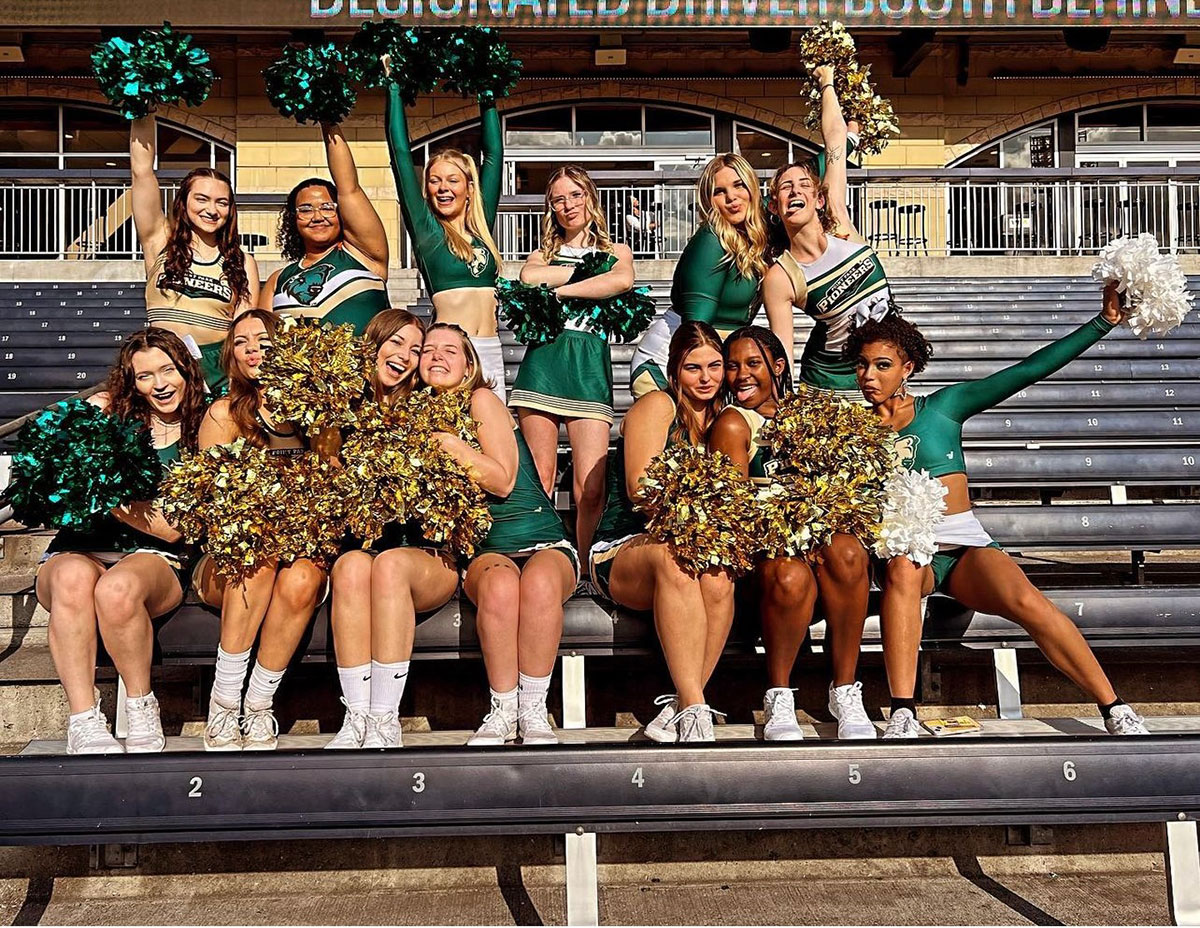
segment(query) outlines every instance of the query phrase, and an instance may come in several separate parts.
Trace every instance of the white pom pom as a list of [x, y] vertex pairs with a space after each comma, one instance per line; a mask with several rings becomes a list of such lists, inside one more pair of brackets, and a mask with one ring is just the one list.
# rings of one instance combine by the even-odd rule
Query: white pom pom
[[886, 487], [887, 496], [882, 520], [874, 548], [876, 555], [882, 558], [906, 556], [919, 566], [928, 565], [937, 549], [935, 538], [937, 526], [943, 518], [947, 488], [925, 470], [913, 471], [899, 467], [889, 478]]
[[1180, 325], [1192, 307], [1192, 299], [1185, 276], [1175, 256], [1160, 253], [1157, 240], [1150, 233], [1143, 233], [1135, 238], [1119, 237], [1101, 250], [1098, 263], [1093, 267], [1093, 278], [1105, 282], [1116, 282], [1132, 312], [1126, 322], [1139, 338], [1145, 339], [1152, 334], [1163, 335]]

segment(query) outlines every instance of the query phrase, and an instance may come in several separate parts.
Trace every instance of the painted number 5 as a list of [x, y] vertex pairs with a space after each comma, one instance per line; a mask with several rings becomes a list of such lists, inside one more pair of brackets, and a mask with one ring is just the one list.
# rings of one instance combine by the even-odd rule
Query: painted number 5
[[850, 764], [848, 767], [848, 782], [853, 785], [861, 784], [862, 778], [859, 764]]

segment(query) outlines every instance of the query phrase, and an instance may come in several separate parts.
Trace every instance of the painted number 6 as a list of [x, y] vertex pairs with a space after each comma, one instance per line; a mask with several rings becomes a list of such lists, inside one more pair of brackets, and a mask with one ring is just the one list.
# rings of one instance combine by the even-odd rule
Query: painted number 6
[[1064, 761], [1062, 768], [1062, 772], [1065, 780], [1069, 782], [1075, 781], [1077, 777], [1076, 767], [1073, 761]]

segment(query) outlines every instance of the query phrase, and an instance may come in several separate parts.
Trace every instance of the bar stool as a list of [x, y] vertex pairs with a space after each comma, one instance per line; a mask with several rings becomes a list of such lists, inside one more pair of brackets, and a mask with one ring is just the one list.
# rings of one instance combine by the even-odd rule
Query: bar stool
[[886, 242], [899, 246], [899, 240], [897, 220], [897, 212], [898, 202], [894, 199], [878, 199], [869, 201], [868, 206], [871, 216], [870, 234], [868, 240], [872, 247], [877, 251], [881, 250], [881, 245]]
[[925, 256], [929, 256], [926, 228], [926, 217], [927, 209], [924, 204], [906, 204], [898, 208], [899, 224], [899, 234], [897, 240], [897, 250], [904, 247], [906, 255], [915, 256], [919, 246], [924, 252]]

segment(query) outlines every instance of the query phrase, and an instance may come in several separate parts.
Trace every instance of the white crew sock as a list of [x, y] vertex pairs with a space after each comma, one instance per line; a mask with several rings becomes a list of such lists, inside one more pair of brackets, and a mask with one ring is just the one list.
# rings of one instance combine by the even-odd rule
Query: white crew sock
[[338, 667], [337, 670], [343, 695], [349, 709], [365, 713], [369, 709], [373, 684], [372, 663], [367, 663], [352, 667]]
[[250, 679], [245, 698], [245, 710], [250, 711], [256, 711], [270, 708], [279, 685], [284, 676], [285, 670], [273, 671], [264, 668], [257, 660], [250, 675]]
[[512, 716], [517, 715], [518, 705], [518, 687], [516, 687], [506, 692], [500, 692], [489, 688], [489, 692], [492, 699], [498, 703], [500, 711]]
[[519, 672], [518, 695], [519, 706], [523, 710], [528, 706], [536, 704], [545, 706], [552, 674], [541, 677], [535, 677]]
[[399, 706], [404, 691], [409, 669], [409, 661], [386, 663], [371, 660], [370, 714], [376, 716], [391, 714], [398, 714]]
[[217, 655], [214, 683], [210, 699], [226, 709], [238, 710], [241, 703], [242, 690], [249, 664], [250, 649], [235, 655], [225, 652], [219, 645]]

